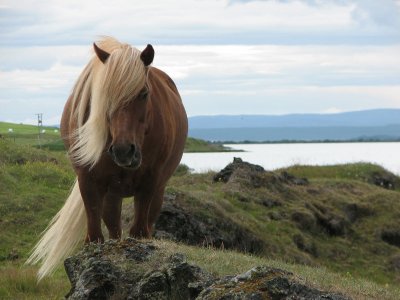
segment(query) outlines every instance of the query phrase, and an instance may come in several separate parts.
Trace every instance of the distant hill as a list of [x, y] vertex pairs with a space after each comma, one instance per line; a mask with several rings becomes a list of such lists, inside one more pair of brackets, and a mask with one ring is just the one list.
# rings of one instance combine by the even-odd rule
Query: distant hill
[[195, 116], [189, 118], [189, 136], [212, 141], [270, 141], [295, 140], [299, 141], [328, 140], [336, 140], [340, 141], [349, 140], [396, 140], [400, 139], [400, 109], [379, 109], [372, 110], [330, 114], [294, 114], [277, 116], [273, 115], [234, 115], [204, 116]]

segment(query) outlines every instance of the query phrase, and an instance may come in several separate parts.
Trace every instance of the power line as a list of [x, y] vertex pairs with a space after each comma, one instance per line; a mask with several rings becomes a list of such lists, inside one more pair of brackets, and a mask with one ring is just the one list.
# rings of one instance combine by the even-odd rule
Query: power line
[[43, 114], [44, 113], [42, 113], [34, 114], [37, 116], [38, 122], [38, 138], [39, 148], [41, 148], [41, 135], [43, 124], [42, 118]]

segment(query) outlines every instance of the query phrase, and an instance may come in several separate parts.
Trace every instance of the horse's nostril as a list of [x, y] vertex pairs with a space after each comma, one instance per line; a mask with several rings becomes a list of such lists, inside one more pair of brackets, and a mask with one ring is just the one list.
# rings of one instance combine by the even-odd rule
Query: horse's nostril
[[108, 148], [107, 152], [110, 154], [114, 153], [113, 152], [113, 145], [112, 145]]
[[136, 152], [136, 148], [134, 144], [131, 144], [130, 149], [130, 153], [133, 154]]

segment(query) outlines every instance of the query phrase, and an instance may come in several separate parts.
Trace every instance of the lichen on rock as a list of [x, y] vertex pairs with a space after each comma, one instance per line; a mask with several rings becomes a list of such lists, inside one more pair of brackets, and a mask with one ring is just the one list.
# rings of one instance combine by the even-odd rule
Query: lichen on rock
[[184, 254], [178, 253], [167, 255], [152, 242], [129, 238], [119, 242], [110, 240], [102, 244], [90, 244], [77, 254], [65, 260], [65, 268], [71, 283], [72, 287], [66, 298], [71, 299], [168, 299], [178, 300], [183, 299], [280, 299], [326, 299], [339, 300], [350, 299], [342, 295], [323, 292], [298, 282], [292, 273], [283, 270], [262, 266], [256, 267], [242, 274], [217, 278], [198, 266], [187, 262]]

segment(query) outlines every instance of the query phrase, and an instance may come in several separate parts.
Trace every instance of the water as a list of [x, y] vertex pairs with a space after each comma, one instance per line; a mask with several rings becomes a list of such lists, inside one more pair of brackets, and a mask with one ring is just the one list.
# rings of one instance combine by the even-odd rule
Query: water
[[248, 162], [261, 165], [268, 170], [272, 170], [297, 164], [308, 165], [328, 165], [359, 162], [368, 162], [377, 164], [400, 176], [400, 142], [392, 143], [316, 143], [294, 144], [245, 144], [225, 145], [233, 149], [247, 151], [245, 152], [200, 153], [184, 153], [181, 163], [188, 165], [195, 172], [204, 172], [210, 170], [218, 171], [223, 168], [229, 163], [233, 161], [233, 157], [239, 157]]

